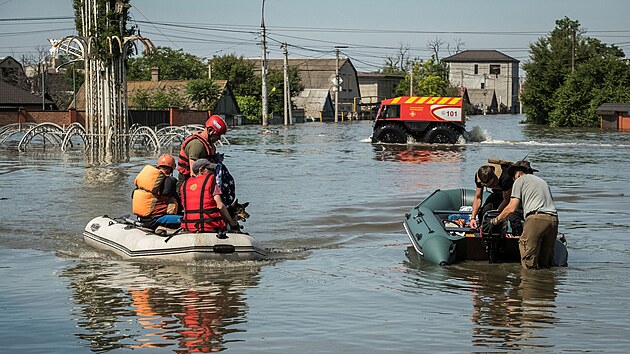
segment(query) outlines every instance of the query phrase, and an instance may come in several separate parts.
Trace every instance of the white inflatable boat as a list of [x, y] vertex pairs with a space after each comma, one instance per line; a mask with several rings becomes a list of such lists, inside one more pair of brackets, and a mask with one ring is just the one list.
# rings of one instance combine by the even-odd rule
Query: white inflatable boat
[[87, 244], [96, 248], [110, 251], [126, 259], [157, 259], [183, 261], [202, 260], [229, 260], [233, 261], [246, 260], [259, 260], [266, 256], [263, 248], [260, 243], [247, 234], [237, 233], [228, 233], [224, 234], [210, 233], [171, 232], [164, 235], [159, 235], [150, 230], [138, 226], [126, 218], [111, 218], [107, 216], [93, 218], [86, 226], [83, 233], [84, 239]]

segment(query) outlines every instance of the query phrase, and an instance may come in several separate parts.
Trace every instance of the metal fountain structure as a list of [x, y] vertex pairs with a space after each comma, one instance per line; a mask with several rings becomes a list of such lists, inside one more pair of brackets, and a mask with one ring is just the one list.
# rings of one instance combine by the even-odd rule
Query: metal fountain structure
[[[37, 140], [44, 146], [60, 146], [63, 152], [81, 145], [88, 153], [89, 164], [109, 163], [126, 159], [130, 149], [140, 148], [156, 151], [163, 148], [171, 148], [182, 141], [194, 131], [203, 129], [202, 125], [191, 125], [179, 127], [168, 126], [152, 128], [136, 125], [129, 127], [127, 122], [126, 59], [133, 50], [137, 50], [137, 43], [143, 44], [145, 54], [155, 51], [154, 46], [150, 40], [139, 35], [130, 34], [126, 27], [127, 13], [130, 7], [129, 0], [81, 0], [74, 8], [81, 21], [81, 35], [67, 36], [58, 40], [49, 40], [51, 44], [51, 54], [56, 57], [61, 52], [71, 57], [73, 61], [83, 61], [85, 73], [85, 127], [77, 122], [63, 127], [53, 123], [34, 124], [30, 123], [18, 123], [0, 127], [0, 146], [17, 146], [17, 150], [24, 151]], [[221, 144], [230, 142], [222, 138]]]
[[129, 52], [139, 42], [144, 45], [145, 52], [152, 51], [154, 47], [150, 40], [138, 35], [127, 35], [126, 20], [129, 7], [129, 0], [83, 0], [74, 8], [81, 20], [81, 35], [65, 37], [59, 40], [51, 40], [53, 56], [61, 51], [84, 63], [85, 75], [85, 131], [88, 151], [92, 162], [106, 162], [122, 158], [128, 154], [129, 131], [127, 121], [126, 61]]

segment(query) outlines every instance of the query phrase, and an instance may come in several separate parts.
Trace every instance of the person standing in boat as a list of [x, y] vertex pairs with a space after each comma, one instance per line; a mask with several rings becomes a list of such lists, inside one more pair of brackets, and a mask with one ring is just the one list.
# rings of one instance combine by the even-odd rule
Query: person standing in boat
[[558, 214], [549, 185], [541, 178], [532, 174], [535, 170], [531, 169], [529, 161], [520, 160], [508, 169], [508, 174], [515, 179], [512, 189], [510, 202], [497, 217], [489, 221], [491, 225], [497, 225], [518, 209], [521, 205], [526, 216], [525, 220], [524, 229], [519, 241], [519, 247], [521, 258], [521, 263], [524, 268], [549, 268], [552, 264], [554, 248], [558, 232]]
[[178, 207], [178, 196], [176, 187], [177, 181], [172, 175], [176, 165], [173, 157], [167, 153], [158, 157], [157, 166], [146, 165], [137, 176], [134, 181], [136, 187], [132, 194], [132, 211], [137, 217], [139, 222], [144, 226], [153, 229], [162, 226], [173, 228], [179, 227], [179, 221], [181, 216], [177, 215]]
[[198, 160], [203, 158], [215, 163], [216, 148], [214, 144], [227, 132], [227, 124], [219, 115], [212, 115], [206, 121], [204, 130], [195, 133], [185, 139], [182, 143], [179, 154], [178, 161], [178, 174], [177, 189], [179, 190], [181, 186], [188, 178], [196, 176], [195, 172], [189, 168]]
[[[478, 170], [475, 176], [476, 189], [472, 207], [470, 227], [475, 229], [479, 227], [479, 222], [488, 211], [493, 210], [501, 211], [507, 206], [510, 201], [510, 197], [514, 180], [507, 174], [507, 169], [513, 163], [503, 160], [488, 159], [489, 164], [481, 166]], [[513, 235], [520, 235], [522, 231], [522, 216], [518, 213], [514, 213], [509, 219]], [[484, 188], [490, 188], [491, 194], [482, 202]]]
[[240, 225], [230, 215], [227, 208], [223, 202], [221, 196], [221, 190], [217, 185], [215, 176], [216, 164], [212, 163], [207, 159], [201, 158], [194, 162], [192, 169], [194, 176], [187, 179], [181, 186], [180, 193], [182, 204], [184, 208], [184, 215], [181, 221], [181, 225], [186, 231], [193, 232], [219, 232], [225, 230], [228, 224], [232, 232], [240, 232]]

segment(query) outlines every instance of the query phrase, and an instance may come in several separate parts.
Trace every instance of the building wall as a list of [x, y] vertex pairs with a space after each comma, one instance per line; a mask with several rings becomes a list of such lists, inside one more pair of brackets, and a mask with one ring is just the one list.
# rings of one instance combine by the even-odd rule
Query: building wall
[[21, 110], [16, 112], [0, 112], [0, 126], [16, 123], [33, 123], [37, 124], [46, 123], [53, 123], [63, 127], [71, 124], [77, 122], [85, 126], [84, 112], [71, 110], [67, 111], [33, 111]]
[[360, 80], [361, 99], [362, 103], [366, 103], [379, 102], [385, 99], [396, 97], [396, 88], [401, 79], [382, 78], [376, 77], [373, 78], [361, 77]]
[[[339, 91], [339, 112], [351, 112], [355, 97], [359, 97], [361, 96], [359, 84], [357, 78], [357, 74], [353, 67], [347, 62], [339, 69], [339, 75], [342, 80], [341, 87], [341, 91]], [[330, 88], [330, 94], [332, 99], [334, 100], [335, 88], [332, 81], [335, 75], [334, 71], [331, 75]]]
[[[518, 113], [520, 109], [518, 98], [519, 71], [518, 62], [488, 63], [459, 63], [453, 62], [449, 64], [449, 80], [455, 86], [463, 86], [467, 88], [476, 89], [486, 88], [487, 89], [494, 89], [499, 103], [507, 106], [510, 113]], [[491, 65], [497, 65], [500, 72], [498, 75], [489, 73]], [[477, 72], [475, 75], [475, 65], [477, 65]], [[470, 102], [474, 105], [478, 102]]]

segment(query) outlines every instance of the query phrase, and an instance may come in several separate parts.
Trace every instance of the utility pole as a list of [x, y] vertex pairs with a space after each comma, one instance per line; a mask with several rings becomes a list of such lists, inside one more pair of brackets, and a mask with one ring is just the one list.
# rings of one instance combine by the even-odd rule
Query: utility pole
[[410, 63], [410, 96], [413, 96], [413, 74], [414, 64], [412, 60]]
[[339, 49], [343, 48], [347, 48], [347, 46], [335, 46], [336, 59], [335, 76], [334, 82], [335, 90], [334, 89], [335, 103], [334, 122], [338, 122], [338, 112], [339, 90], [341, 86], [341, 85], [339, 73]]
[[284, 88], [283, 92], [284, 114], [284, 125], [289, 125], [289, 107], [290, 93], [288, 85], [289, 84], [288, 73], [288, 53], [287, 44], [285, 41], [281, 46], [284, 50], [283, 75], [284, 83], [283, 88]]
[[46, 71], [45, 57], [44, 60], [42, 63], [42, 78], [41, 82], [42, 92], [42, 110], [45, 110], [45, 69]]
[[262, 66], [261, 70], [262, 88], [262, 123], [263, 127], [269, 126], [267, 113], [268, 111], [268, 97], [266, 76], [267, 72], [266, 42], [266, 34], [264, 20], [264, 8], [265, 0], [263, 0], [262, 3], [261, 31], [261, 46], [262, 54], [261, 52]]

